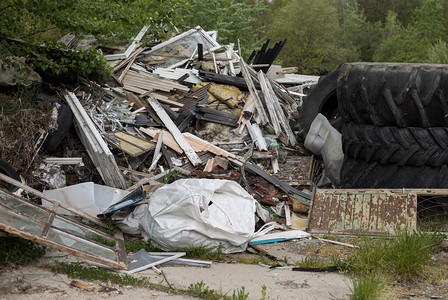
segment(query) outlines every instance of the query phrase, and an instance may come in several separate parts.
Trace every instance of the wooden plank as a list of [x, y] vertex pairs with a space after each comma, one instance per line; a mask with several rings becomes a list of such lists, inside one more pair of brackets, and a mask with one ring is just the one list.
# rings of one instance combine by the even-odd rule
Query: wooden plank
[[272, 125], [274, 129], [276, 136], [280, 135], [281, 131], [281, 128], [278, 116], [277, 115], [276, 109], [274, 107], [273, 100], [272, 98], [276, 95], [272, 95], [270, 90], [268, 88], [266, 82], [265, 76], [263, 72], [259, 70], [258, 77], [258, 78], [263, 94], [264, 101], [267, 107], [271, 122]]
[[155, 148], [155, 146], [153, 143], [143, 139], [121, 131], [117, 131], [113, 133], [117, 138], [143, 150], [147, 151], [151, 150]]
[[171, 133], [178, 144], [183, 150], [187, 157], [194, 166], [196, 166], [202, 163], [202, 161], [182, 135], [182, 134], [174, 123], [163, 108], [158, 102], [158, 101], [151, 96], [148, 96], [147, 100], [164, 124], [165, 126]]
[[[178, 153], [182, 155], [183, 151], [179, 146], [170, 132], [164, 130], [163, 137], [163, 144]], [[139, 130], [153, 138], [158, 139], [158, 135], [161, 131], [160, 129], [148, 128], [140, 127]]]
[[250, 136], [252, 140], [260, 151], [267, 151], [267, 145], [265, 140], [259, 127], [256, 123], [247, 122], [246, 124], [246, 128], [248, 129]]
[[220, 156], [234, 159], [238, 161], [243, 162], [242, 158], [238, 157], [237, 156], [218, 147], [190, 133], [183, 133], [183, 135], [187, 141], [188, 140], [191, 144], [195, 144], [198, 147], [196, 151], [207, 151]]
[[[411, 198], [408, 193], [391, 193], [390, 191], [370, 189], [366, 190], [316, 190], [313, 193], [312, 205], [308, 219], [308, 230], [312, 233], [325, 233], [332, 232], [342, 234], [353, 234], [366, 233], [374, 235], [383, 234], [394, 235], [396, 228], [405, 228], [411, 231], [416, 228], [416, 213], [410, 212], [407, 208], [407, 204], [416, 207], [416, 193]], [[342, 201], [344, 196], [347, 201]], [[411, 228], [407, 224], [412, 224]], [[329, 215], [327, 211], [331, 212]]]
[[249, 68], [245, 62], [241, 59], [240, 61], [242, 73], [247, 85], [250, 92], [254, 100], [255, 105], [257, 113], [256, 118], [257, 123], [264, 125], [268, 123], [269, 121], [261, 100], [255, 87], [248, 69]]
[[274, 110], [278, 116], [281, 126], [284, 130], [283, 132], [288, 138], [289, 144], [294, 147], [296, 143], [297, 143], [294, 132], [292, 130], [289, 124], [289, 120], [286, 116], [275, 93], [271, 84], [269, 80], [266, 80], [266, 84], [268, 89], [269, 90], [272, 97], [271, 96], [272, 103], [273, 101]]

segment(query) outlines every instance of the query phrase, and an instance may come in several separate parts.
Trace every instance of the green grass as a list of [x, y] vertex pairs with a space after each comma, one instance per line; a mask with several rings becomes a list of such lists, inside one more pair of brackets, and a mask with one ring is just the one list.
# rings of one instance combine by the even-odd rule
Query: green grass
[[410, 279], [417, 277], [422, 270], [430, 261], [432, 255], [443, 240], [444, 236], [438, 233], [427, 233], [418, 231], [410, 233], [404, 230], [402, 231], [397, 231], [396, 236], [392, 239], [388, 240], [384, 237], [380, 237], [374, 240], [365, 238], [361, 243], [359, 248], [354, 255], [349, 258], [349, 267], [358, 274], [365, 275], [374, 274], [381, 272]]
[[45, 247], [28, 240], [16, 237], [2, 237], [0, 240], [0, 269], [9, 266], [24, 265], [31, 264], [35, 262], [46, 253]]
[[323, 260], [323, 259], [311, 257], [305, 257], [299, 262], [295, 264], [296, 266], [306, 268], [323, 268], [328, 267], [334, 265], [330, 263]]
[[148, 278], [137, 278], [130, 276], [126, 274], [121, 274], [113, 272], [110, 272], [105, 269], [99, 268], [85, 267], [78, 263], [72, 263], [56, 262], [54, 266], [51, 268], [52, 272], [66, 274], [70, 278], [74, 278], [86, 280], [99, 280], [105, 282], [109, 280], [112, 283], [122, 286], [150, 287], [151, 283], [149, 282]]
[[383, 236], [376, 239], [371, 239], [365, 238], [360, 242], [359, 247], [347, 260], [344, 264], [340, 259], [338, 263], [344, 269], [351, 272], [356, 278], [352, 280], [353, 285], [351, 299], [377, 299], [379, 294], [386, 284], [383, 284], [379, 278], [394, 278], [398, 280], [417, 280], [430, 262], [432, 256], [438, 249], [444, 238], [444, 235], [439, 233], [430, 233], [418, 231], [410, 232], [403, 230], [397, 230], [395, 238], [387, 239]]
[[194, 284], [190, 284], [188, 288], [189, 291], [192, 296], [198, 297], [209, 300], [220, 299], [223, 297], [219, 292], [213, 289], [210, 289], [208, 285], [207, 287], [203, 281]]
[[136, 252], [142, 249], [143, 249], [148, 252], [160, 252], [161, 250], [153, 245], [151, 244], [150, 240], [146, 241], [139, 239], [140, 240], [130, 241], [126, 241], [125, 243], [125, 247], [128, 252]]
[[374, 276], [362, 276], [352, 280], [352, 285], [351, 290], [352, 294], [350, 296], [350, 300], [373, 300], [378, 299], [380, 292], [382, 284], [378, 277]]
[[91, 235], [86, 235], [86, 238], [92, 241], [94, 241], [103, 245], [114, 248], [116, 244], [116, 241], [112, 239], [109, 239], [99, 235], [93, 234]]
[[187, 258], [194, 258], [206, 260], [223, 260], [225, 255], [223, 253], [223, 247], [220, 243], [220, 245], [216, 247], [210, 247], [202, 245], [200, 246], [195, 246], [188, 248], [178, 249], [177, 251], [181, 252], [185, 252]]

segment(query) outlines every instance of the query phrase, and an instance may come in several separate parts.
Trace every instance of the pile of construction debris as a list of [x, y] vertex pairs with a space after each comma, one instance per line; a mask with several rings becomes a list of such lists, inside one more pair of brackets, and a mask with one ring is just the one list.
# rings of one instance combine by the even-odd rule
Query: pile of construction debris
[[[142, 235], [163, 250], [170, 251], [195, 245], [222, 246], [226, 252], [244, 251], [248, 245], [308, 237], [304, 229], [314, 229], [315, 234], [337, 229], [343, 232], [368, 228], [379, 233], [385, 223], [393, 229], [393, 220], [365, 220], [362, 209], [368, 197], [375, 198], [379, 207], [385, 202], [408, 206], [406, 216], [414, 217], [406, 225], [415, 229], [416, 199], [411, 206], [407, 201], [415, 195], [404, 191], [373, 193], [366, 191], [333, 193], [328, 190], [312, 191], [317, 182], [338, 183], [329, 166], [335, 164], [334, 159], [327, 163], [325, 158], [330, 150], [322, 150], [322, 139], [327, 137], [317, 127], [314, 139], [308, 147], [324, 157], [328, 175], [322, 177], [320, 161], [304, 149], [288, 123], [295, 117], [307, 90], [318, 82], [317, 76], [286, 75], [272, 64], [285, 42], [280, 42], [268, 50], [268, 42], [251, 56], [252, 65], [245, 62], [232, 45], [221, 45], [216, 42], [217, 32], [205, 32], [199, 26], [150, 48], [139, 44], [148, 28], [144, 27], [124, 53], [105, 55], [114, 72], [114, 82], [102, 85], [83, 79], [78, 87], [70, 90], [66, 88], [59, 93], [63, 106], [70, 108], [77, 137], [70, 133], [66, 137], [62, 157], [45, 157], [38, 173], [47, 188], [43, 193], [19, 182], [18, 177], [0, 175], [0, 179], [10, 184], [15, 194], [0, 189], [0, 229], [105, 265], [134, 272], [170, 260], [178, 259], [181, 255], [159, 257], [150, 263], [140, 257], [140, 264], [130, 269], [121, 232]], [[107, 231], [109, 219], [115, 221], [120, 227], [112, 234]], [[57, 122], [68, 131], [72, 122], [70, 118], [62, 118]], [[352, 222], [355, 211], [361, 221], [355, 226]], [[276, 228], [287, 231], [270, 235], [266, 233]], [[62, 147], [53, 143], [51, 148], [57, 153]], [[70, 44], [74, 38], [65, 37], [65, 41]], [[208, 264], [191, 260], [189, 264]], [[356, 202], [346, 202], [353, 196]], [[69, 126], [62, 126], [68, 120]]]

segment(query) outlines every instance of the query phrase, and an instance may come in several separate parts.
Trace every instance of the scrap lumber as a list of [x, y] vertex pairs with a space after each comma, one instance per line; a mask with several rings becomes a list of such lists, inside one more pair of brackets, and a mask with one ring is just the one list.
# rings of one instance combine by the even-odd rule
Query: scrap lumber
[[192, 147], [196, 149], [196, 151], [207, 151], [220, 156], [233, 159], [237, 161], [242, 162], [241, 158], [214, 145], [190, 133], [183, 133], [183, 135], [188, 142], [192, 145]]
[[257, 123], [246, 122], [246, 127], [252, 140], [260, 151], [266, 151], [267, 149], [267, 145], [260, 128]]
[[171, 133], [178, 144], [183, 150], [187, 157], [194, 166], [201, 164], [202, 162], [198, 155], [195, 152], [189, 143], [185, 139], [182, 134], [174, 123], [163, 108], [158, 101], [151, 96], [150, 95], [147, 99], [148, 102], [155, 111], [166, 127]]
[[124, 59], [128, 58], [131, 54], [138, 46], [145, 33], [146, 33], [150, 26], [149, 27], [148, 25], [143, 27], [136, 37], [134, 38], [129, 46], [124, 53], [105, 55], [105, 56], [108, 61]]
[[[165, 145], [176, 152], [180, 154], [184, 153], [183, 152], [182, 148], [179, 147], [172, 134], [168, 131], [163, 131], [163, 144]], [[148, 128], [140, 127], [139, 130], [156, 140], [158, 139], [158, 136], [161, 131], [160, 129]]]
[[327, 190], [315, 189], [313, 192], [312, 203], [309, 214], [307, 226], [309, 232], [315, 234], [325, 234], [329, 232], [337, 234], [350, 234], [367, 233], [370, 235], [381, 235], [383, 234], [394, 235], [397, 229], [404, 230], [411, 232], [417, 228], [417, 194], [415, 190], [411, 189], [404, 190], [372, 189], [353, 189]]
[[273, 126], [276, 136], [280, 135], [281, 131], [281, 129], [279, 117], [276, 110], [279, 108], [274, 107], [274, 102], [275, 100], [273, 99], [275, 96], [268, 87], [264, 75], [263, 71], [259, 71], [258, 76], [258, 80], [261, 86], [261, 89], [264, 97], [263, 98], [268, 110], [272, 126]]
[[272, 176], [256, 165], [249, 162], [246, 162], [244, 165], [246, 170], [265, 179], [266, 180], [284, 192], [288, 194], [294, 194], [298, 195], [304, 199], [309, 202], [311, 200], [311, 196], [310, 195], [299, 190], [283, 182]]
[[106, 185], [112, 186], [117, 188], [126, 189], [126, 184], [124, 178], [117, 165], [114, 157], [103, 138], [101, 136], [90, 118], [82, 106], [75, 94], [67, 91], [65, 98], [71, 109], [75, 117], [76, 128], [79, 136], [83, 144]]
[[251, 67], [248, 67], [246, 63], [241, 58], [241, 68], [243, 76], [248, 86], [250, 92], [254, 100], [255, 105], [257, 113], [255, 117], [256, 122], [262, 125], [269, 123], [269, 120], [263, 106], [263, 104], [258, 93], [258, 91], [255, 87], [251, 76], [249, 70], [247, 70]]
[[237, 123], [236, 123], [239, 117], [237, 115], [225, 112], [198, 105], [191, 109], [191, 112], [197, 119], [226, 125], [232, 127], [238, 127]]
[[[200, 78], [201, 76], [204, 80], [235, 86], [241, 88], [245, 90], [248, 90], [248, 86], [244, 78], [233, 76], [226, 75], [222, 74], [218, 74], [213, 72], [208, 72], [200, 70], [199, 73]], [[253, 82], [254, 86], [256, 89], [260, 89], [260, 86], [257, 82]]]
[[118, 144], [118, 147], [130, 155], [135, 157], [151, 150], [154, 149], [154, 144], [150, 142], [121, 131], [115, 131], [114, 135]]
[[[289, 121], [285, 115], [278, 99], [275, 93], [271, 84], [267, 79], [264, 73], [261, 70], [258, 74], [258, 78], [261, 85], [264, 95], [264, 99], [268, 107], [272, 122], [277, 135], [277, 130], [279, 130], [279, 133], [283, 133], [287, 136], [289, 144], [293, 147], [296, 143], [296, 139], [294, 134], [289, 125]], [[280, 129], [283, 128], [283, 131]]]

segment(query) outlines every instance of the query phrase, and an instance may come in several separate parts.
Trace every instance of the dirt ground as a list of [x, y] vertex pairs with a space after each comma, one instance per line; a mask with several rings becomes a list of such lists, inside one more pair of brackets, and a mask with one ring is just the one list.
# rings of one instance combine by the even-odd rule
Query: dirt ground
[[[262, 285], [266, 286], [266, 299], [301, 299], [305, 300], [326, 299], [349, 299], [350, 295], [351, 281], [346, 275], [338, 273], [301, 272], [284, 269], [271, 269], [266, 265], [246, 264], [234, 262], [213, 262], [210, 268], [179, 266], [167, 266], [161, 267], [169, 283], [175, 288], [188, 289], [189, 284], [195, 284], [202, 281], [210, 288], [231, 297], [234, 290], [239, 289], [244, 286], [245, 292], [250, 294], [248, 299], [262, 299]], [[73, 262], [81, 260], [72, 256], [51, 250], [36, 265], [0, 271], [0, 299], [105, 299], [109, 298], [130, 299], [194, 299], [188, 296], [172, 294], [145, 288], [125, 287], [97, 281], [93, 283], [116, 289], [109, 292], [86, 292], [79, 288], [70, 286], [71, 279], [64, 275], [51, 272], [48, 268], [40, 267], [55, 261]], [[291, 264], [299, 262], [306, 256], [315, 256], [325, 260], [335, 254], [343, 256], [351, 250], [347, 247], [331, 245], [315, 240], [294, 241], [262, 245], [262, 248]], [[448, 299], [448, 283], [444, 274], [433, 274], [432, 279], [418, 284], [404, 282], [395, 284], [392, 289], [384, 299]], [[167, 285], [163, 277], [150, 269], [135, 274], [136, 277], [146, 277], [153, 283]], [[434, 258], [444, 263], [448, 262], [448, 251], [442, 251]], [[250, 254], [235, 256], [241, 258]]]

